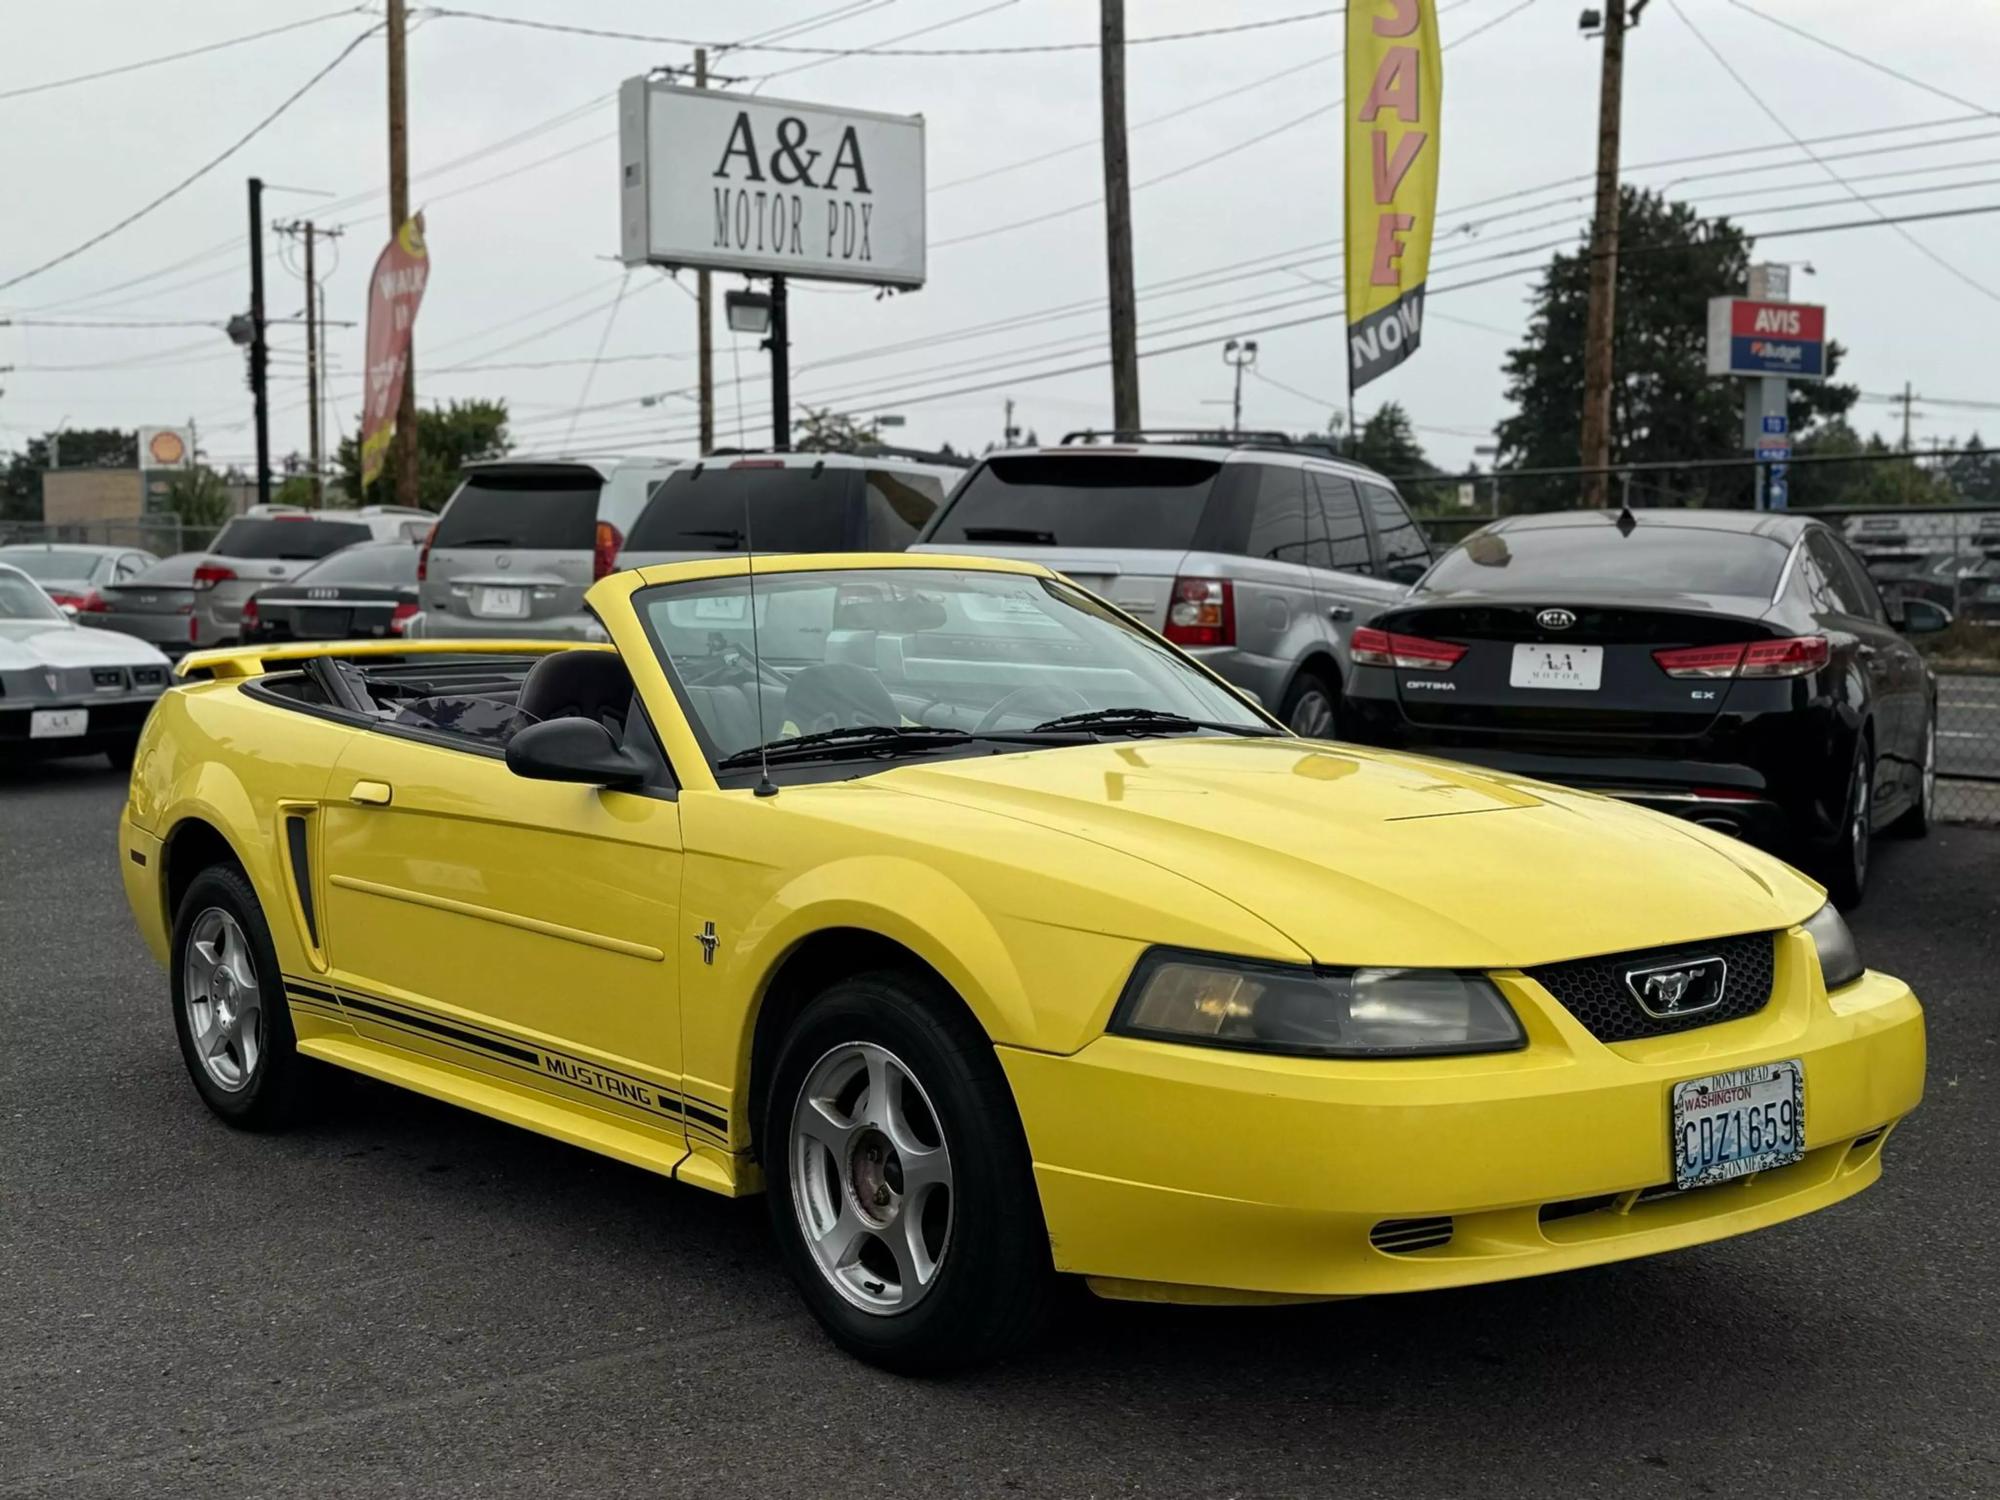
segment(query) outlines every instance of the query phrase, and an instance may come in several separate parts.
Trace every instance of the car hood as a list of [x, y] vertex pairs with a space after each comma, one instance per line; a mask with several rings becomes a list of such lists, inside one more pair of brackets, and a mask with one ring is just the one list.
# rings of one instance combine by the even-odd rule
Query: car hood
[[1780, 862], [1720, 834], [1609, 799], [1427, 759], [1286, 739], [1153, 739], [907, 765], [872, 778], [879, 787], [987, 810], [1133, 855], [1209, 888], [1273, 925], [1321, 964], [1375, 966], [1514, 967], [1787, 926], [1806, 919], [1825, 900], [1822, 890]]
[[22, 670], [40, 666], [75, 667], [166, 663], [167, 658], [151, 645], [122, 634], [79, 628], [65, 621], [0, 620], [0, 670]]

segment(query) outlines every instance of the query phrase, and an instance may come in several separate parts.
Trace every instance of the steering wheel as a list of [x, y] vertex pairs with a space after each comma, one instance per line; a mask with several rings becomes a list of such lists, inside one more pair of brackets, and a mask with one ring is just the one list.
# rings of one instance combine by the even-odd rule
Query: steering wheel
[[973, 732], [977, 733], [994, 730], [1009, 716], [1029, 717], [1027, 705], [1039, 702], [1048, 707], [1049, 712], [1037, 712], [1032, 717], [1032, 723], [1069, 713], [1089, 711], [1095, 706], [1080, 693], [1070, 688], [1052, 684], [1036, 684], [1014, 690], [995, 703], [979, 720]]

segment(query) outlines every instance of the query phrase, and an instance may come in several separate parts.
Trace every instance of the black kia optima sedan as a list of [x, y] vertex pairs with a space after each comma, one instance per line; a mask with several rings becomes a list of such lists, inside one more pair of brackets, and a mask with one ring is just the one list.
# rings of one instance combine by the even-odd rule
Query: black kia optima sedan
[[1935, 780], [1935, 679], [1906, 635], [1944, 628], [1950, 615], [1923, 599], [1887, 604], [1840, 533], [1806, 516], [1643, 509], [1507, 517], [1446, 551], [1401, 603], [1354, 631], [1342, 733], [1360, 742], [1403, 748], [1618, 796], [1690, 818], [1782, 852], [1821, 879], [1844, 906], [1861, 899], [1872, 834], [1886, 827], [1921, 835], [1930, 822]]

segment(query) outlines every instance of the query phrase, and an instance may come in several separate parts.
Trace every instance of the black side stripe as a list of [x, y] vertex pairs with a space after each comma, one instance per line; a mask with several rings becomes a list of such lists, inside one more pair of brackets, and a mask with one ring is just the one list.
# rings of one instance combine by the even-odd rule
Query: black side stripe
[[284, 983], [289, 993], [326, 1004], [337, 1004], [337, 997], [331, 990], [287, 977]]
[[344, 997], [344, 1003], [348, 1008], [383, 1019], [397, 1022], [409, 1028], [439, 1036], [463, 1046], [501, 1056], [539, 1070], [541, 1066], [540, 1054], [523, 1047], [485, 1038], [451, 1025], [398, 1012], [350, 993]]

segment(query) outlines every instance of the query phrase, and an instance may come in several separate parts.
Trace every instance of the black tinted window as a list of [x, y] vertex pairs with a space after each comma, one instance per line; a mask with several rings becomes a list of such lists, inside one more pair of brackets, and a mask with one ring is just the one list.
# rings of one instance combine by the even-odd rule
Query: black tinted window
[[754, 464], [747, 466], [678, 469], [657, 487], [635, 524], [625, 546], [635, 552], [745, 551], [747, 530], [757, 552], [815, 552], [853, 550], [860, 542], [858, 528], [850, 528], [850, 501], [861, 475], [853, 469], [764, 467]]
[[238, 518], [227, 523], [208, 550], [211, 554], [229, 557], [272, 559], [317, 559], [353, 543], [371, 540], [371, 532], [365, 523], [282, 517], [278, 518]]
[[433, 546], [438, 549], [462, 548], [590, 551], [595, 543], [597, 502], [603, 483], [594, 470], [564, 470], [479, 474], [467, 479], [448, 504], [439, 520]]
[[1422, 532], [1393, 492], [1375, 485], [1365, 485], [1361, 487], [1375, 533], [1383, 576], [1403, 582], [1414, 582], [1430, 561], [1429, 549]]
[[1809, 536], [1808, 552], [1817, 563], [1839, 611], [1861, 618], [1873, 618], [1878, 594], [1861, 567], [1852, 561], [1844, 549], [1829, 536], [1815, 531]]
[[1248, 556], [1296, 563], [1305, 561], [1307, 540], [1304, 473], [1300, 469], [1261, 465], [1254, 468], [1257, 478], [1251, 527], [1245, 550]]
[[1187, 550], [1191, 546], [1222, 465], [1213, 461], [1187, 458], [1080, 454], [1030, 454], [996, 459], [981, 466], [962, 487], [927, 542]]
[[1344, 477], [1330, 474], [1312, 474], [1311, 481], [1317, 502], [1315, 524], [1308, 558], [1316, 566], [1364, 574], [1373, 572], [1356, 486]]
[[888, 470], [867, 470], [864, 475], [864, 496], [866, 507], [867, 546], [874, 550], [905, 550], [933, 516], [943, 498], [943, 486], [932, 476]]
[[1626, 536], [1609, 522], [1480, 532], [1446, 552], [1426, 581], [1426, 591], [1522, 589], [1548, 590], [1553, 598], [1565, 588], [1611, 588], [1641, 594], [1688, 592], [1770, 597], [1789, 551], [1784, 544], [1766, 536], [1642, 521]]
[[405, 585], [414, 586], [420, 549], [412, 543], [352, 547], [331, 555], [299, 576], [299, 583], [328, 584]]

